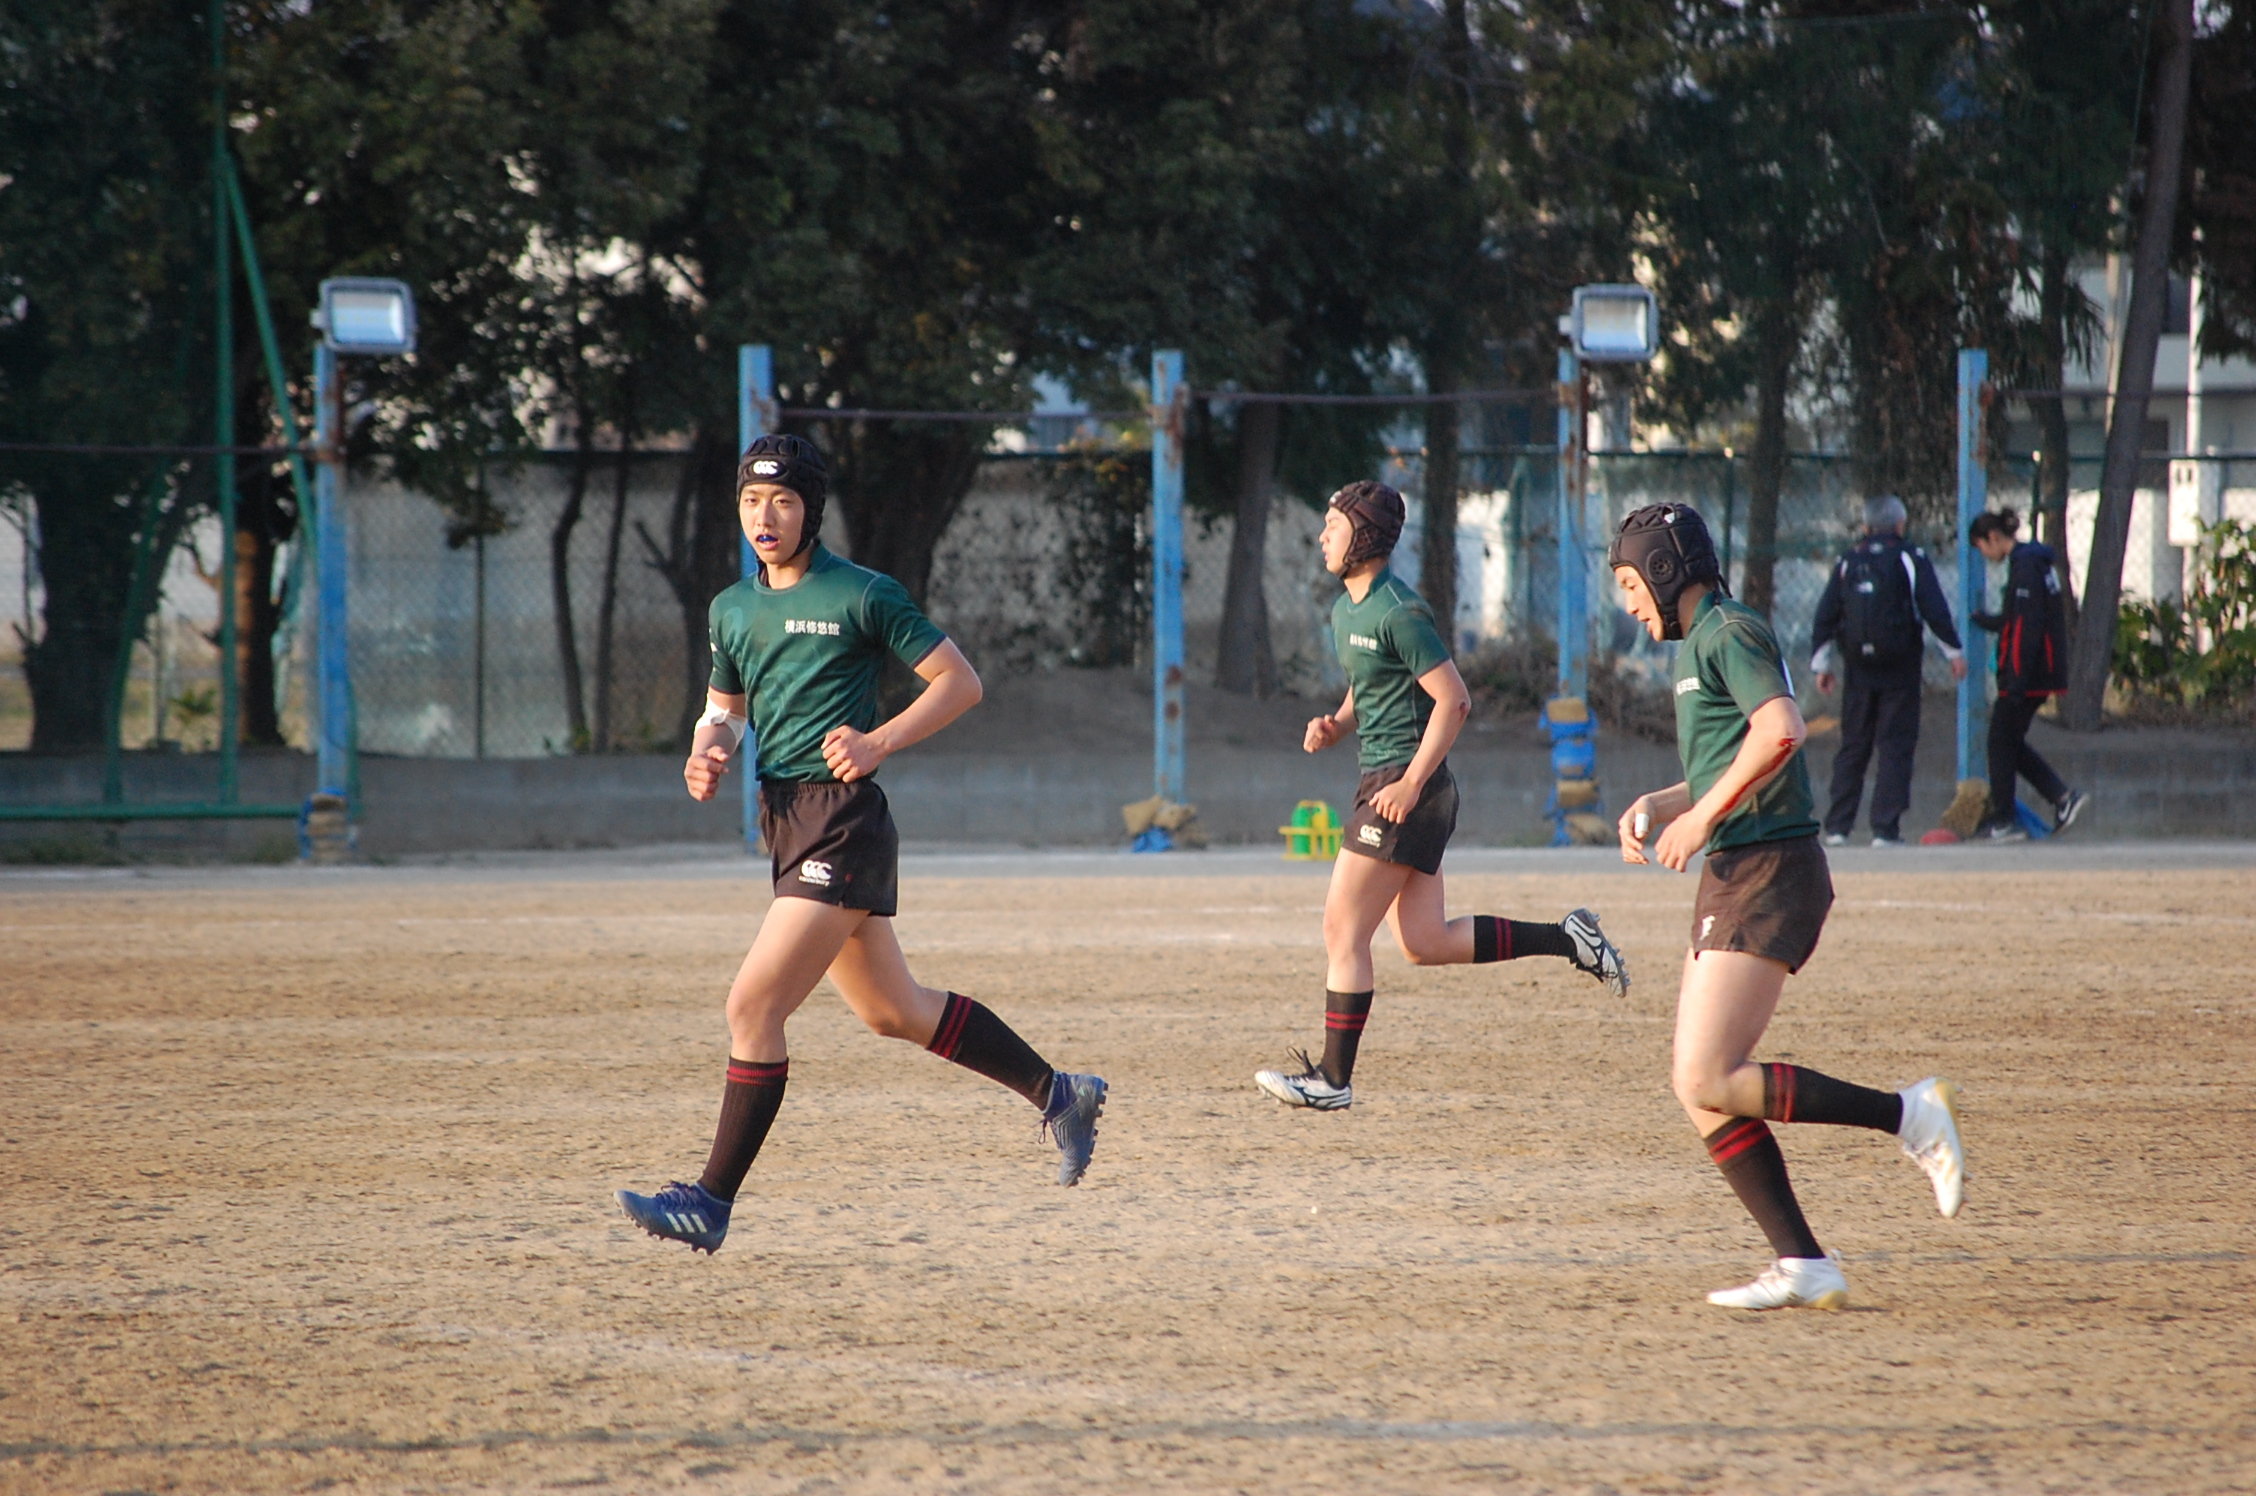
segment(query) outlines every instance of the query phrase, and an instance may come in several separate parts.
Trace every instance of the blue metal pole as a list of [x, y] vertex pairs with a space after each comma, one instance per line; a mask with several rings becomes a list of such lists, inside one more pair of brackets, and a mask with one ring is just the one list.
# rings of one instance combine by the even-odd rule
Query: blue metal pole
[[353, 724], [348, 639], [348, 593], [349, 559], [341, 500], [343, 456], [337, 355], [324, 341], [316, 344], [314, 369], [316, 470], [314, 539], [317, 576], [315, 687], [310, 694], [318, 712], [317, 789], [322, 794], [346, 797], [351, 787]]
[[1152, 363], [1152, 594], [1155, 794], [1178, 803], [1185, 798], [1184, 645], [1182, 609], [1183, 549], [1182, 516], [1183, 488], [1184, 355], [1178, 350], [1155, 350]]
[[[771, 433], [774, 407], [773, 355], [771, 345], [740, 345], [738, 352], [738, 448], [740, 455], [757, 438]], [[748, 855], [757, 854], [760, 848], [756, 740], [749, 730], [737, 756], [742, 798], [742, 837]], [[743, 536], [739, 526], [740, 577], [751, 578], [759, 568], [749, 538]]]
[[1587, 698], [1588, 611], [1586, 562], [1581, 535], [1583, 520], [1581, 447], [1583, 442], [1579, 360], [1571, 345], [1560, 348], [1557, 370], [1559, 388], [1557, 434], [1557, 543], [1559, 574], [1557, 631], [1559, 695], [1580, 700]]
[[1980, 609], [1986, 587], [1986, 563], [1969, 541], [1971, 522], [1987, 508], [1987, 477], [1981, 392], [1987, 377], [1988, 358], [1985, 350], [1961, 349], [1957, 361], [1957, 491], [1958, 621], [1966, 640], [1967, 675], [1956, 686], [1956, 777], [1961, 780], [1986, 776], [1986, 765], [1977, 756], [1987, 725], [1987, 650], [1976, 648], [1972, 615]]

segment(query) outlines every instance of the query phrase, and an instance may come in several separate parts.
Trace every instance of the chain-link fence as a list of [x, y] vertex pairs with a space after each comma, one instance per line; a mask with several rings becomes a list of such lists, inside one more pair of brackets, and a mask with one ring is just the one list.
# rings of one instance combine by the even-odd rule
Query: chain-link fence
[[[377, 470], [355, 470], [346, 481], [353, 675], [362, 750], [402, 755], [515, 757], [672, 746], [701, 696], [706, 598], [676, 592], [670, 546], [691, 493], [686, 453], [545, 454], [490, 467], [472, 513], [442, 507]], [[990, 678], [1080, 668], [1148, 668], [1148, 449], [1000, 454], [984, 464], [936, 553], [927, 607]], [[163, 468], [155, 513], [175, 516], [156, 534], [154, 623], [131, 653], [119, 737], [129, 749], [209, 749], [219, 734], [219, 530], [195, 495], [211, 481], [195, 459]], [[1558, 596], [1555, 453], [1541, 447], [1468, 451], [1459, 513], [1457, 643], [1551, 636]], [[1696, 504], [1714, 525], [1736, 585], [1752, 559], [1746, 458], [1719, 453], [1618, 453], [1591, 458], [1585, 555], [1594, 654], [1621, 668], [1661, 671], [1666, 655], [1618, 612], [1603, 558], [1606, 537], [1629, 509], [1668, 499]], [[1854, 536], [1863, 496], [1845, 459], [1805, 454], [1789, 458], [1773, 544], [1774, 617], [1791, 663], [1808, 660], [1811, 623], [1830, 562]], [[1273, 503], [1263, 570], [1271, 646], [1281, 688], [1308, 695], [1338, 687], [1326, 623], [1338, 585], [1323, 573], [1316, 543], [1321, 511], [1299, 496]], [[296, 536], [249, 557], [263, 614], [238, 613], [272, 680], [247, 671], [245, 721], [266, 721], [290, 744], [306, 744], [306, 616]], [[0, 487], [0, 604], [14, 626], [0, 633], [0, 750], [29, 744], [32, 712], [23, 652], [50, 627], [34, 491], [22, 477]], [[1193, 513], [1185, 522], [1186, 661], [1192, 680], [1213, 680], [1221, 650], [1233, 523]], [[2181, 555], [2144, 521], [2135, 523], [2124, 583], [2132, 595], [2168, 595]], [[1416, 582], [1423, 524], [1418, 459], [1408, 451], [1385, 471], [1414, 501], [1396, 565]], [[2097, 461], [2076, 464], [2070, 508], [2071, 560], [2080, 575]], [[1992, 501], [2032, 512], [2032, 465], [2010, 460], [1992, 470]], [[1915, 527], [1956, 603], [1955, 544]], [[107, 690], [107, 662], [83, 682], [90, 698]], [[2162, 493], [2145, 490], [2138, 513], [2152, 517]], [[1931, 657], [1931, 684], [1949, 678]]]

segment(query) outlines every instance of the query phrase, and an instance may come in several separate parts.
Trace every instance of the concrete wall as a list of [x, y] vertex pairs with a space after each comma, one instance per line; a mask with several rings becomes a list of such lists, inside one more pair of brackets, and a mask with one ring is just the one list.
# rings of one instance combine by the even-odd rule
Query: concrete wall
[[[738, 835], [735, 794], [704, 807], [687, 800], [673, 755], [618, 756], [480, 761], [366, 758], [361, 849], [368, 856], [732, 840]], [[1064, 753], [1023, 759], [917, 750], [887, 765], [882, 776], [905, 839], [918, 842], [1101, 846], [1122, 840], [1118, 806], [1149, 794], [1150, 760], [1144, 751]], [[2071, 782], [2095, 791], [2097, 802], [2078, 838], [2256, 838], [2256, 739], [2245, 734], [2123, 729], [2092, 737], [2069, 736], [2040, 723], [2031, 738]], [[1300, 798], [1325, 799], [1343, 813], [1352, 795], [1355, 764], [1345, 749], [1314, 759], [1291, 749], [1193, 744], [1189, 792], [1216, 841], [1267, 842]], [[1463, 792], [1460, 838], [1467, 846], [1540, 843], [1549, 784], [1546, 751], [1522, 728], [1472, 734], [1452, 762]], [[263, 822], [143, 822], [109, 833], [83, 823], [0, 822], [0, 856], [56, 855], [107, 845], [128, 856], [275, 857], [290, 855], [296, 833], [288, 821]], [[0, 755], [0, 804], [89, 802], [99, 798], [100, 761]], [[1680, 777], [1673, 751], [1660, 745], [1606, 736], [1598, 759], [1609, 806]], [[212, 760], [195, 756], [136, 756], [129, 762], [128, 795], [135, 800], [206, 799], [214, 781]], [[1954, 784], [1946, 719], [1931, 708], [1907, 831], [1932, 826]], [[245, 758], [241, 794], [248, 801], [297, 801], [311, 788], [310, 759], [279, 753]], [[1812, 744], [1812, 770], [1822, 803], [1835, 739], [1823, 734]]]

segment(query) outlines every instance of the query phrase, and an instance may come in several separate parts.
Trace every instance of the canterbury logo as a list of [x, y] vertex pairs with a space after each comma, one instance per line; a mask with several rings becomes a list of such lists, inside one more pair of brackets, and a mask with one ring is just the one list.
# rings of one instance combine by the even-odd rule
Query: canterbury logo
[[1359, 828], [1358, 835], [1359, 840], [1365, 845], [1376, 846], [1382, 842], [1383, 834], [1378, 826], [1367, 824]]
[[1675, 683], [1674, 693], [1679, 696], [1697, 691], [1700, 687], [1697, 677], [1681, 679]]
[[752, 472], [757, 475], [764, 476], [771, 476], [779, 474], [783, 471], [783, 463], [775, 459], [759, 459], [752, 464]]
[[1711, 914], [1702, 918], [1700, 938], [1704, 941], [1709, 937], [1717, 916]]
[[800, 880], [805, 883], [821, 887], [828, 887], [834, 878], [831, 863], [815, 860], [802, 861], [799, 871]]
[[798, 619], [786, 619], [784, 631], [788, 634], [805, 634], [831, 636], [841, 636], [842, 627], [840, 623], [833, 621]]
[[1352, 633], [1347, 637], [1350, 645], [1368, 650], [1377, 651], [1380, 647], [1378, 641], [1372, 637]]

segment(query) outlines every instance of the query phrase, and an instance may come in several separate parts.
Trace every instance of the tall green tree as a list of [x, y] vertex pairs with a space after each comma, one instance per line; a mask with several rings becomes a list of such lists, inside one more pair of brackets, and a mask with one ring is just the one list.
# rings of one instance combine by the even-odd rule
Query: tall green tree
[[[208, 44], [202, 0], [96, 0], [69, 6], [12, 0], [0, 5], [0, 439], [60, 443], [198, 443], [210, 440], [209, 369], [211, 351]], [[156, 598], [147, 578], [194, 512], [212, 503], [211, 468], [142, 457], [12, 456], [3, 479], [28, 498], [43, 599], [38, 637], [23, 641], [36, 752], [84, 752], [102, 747], [109, 682], [121, 649], [142, 631]], [[135, 594], [136, 557], [143, 558], [143, 587]]]

